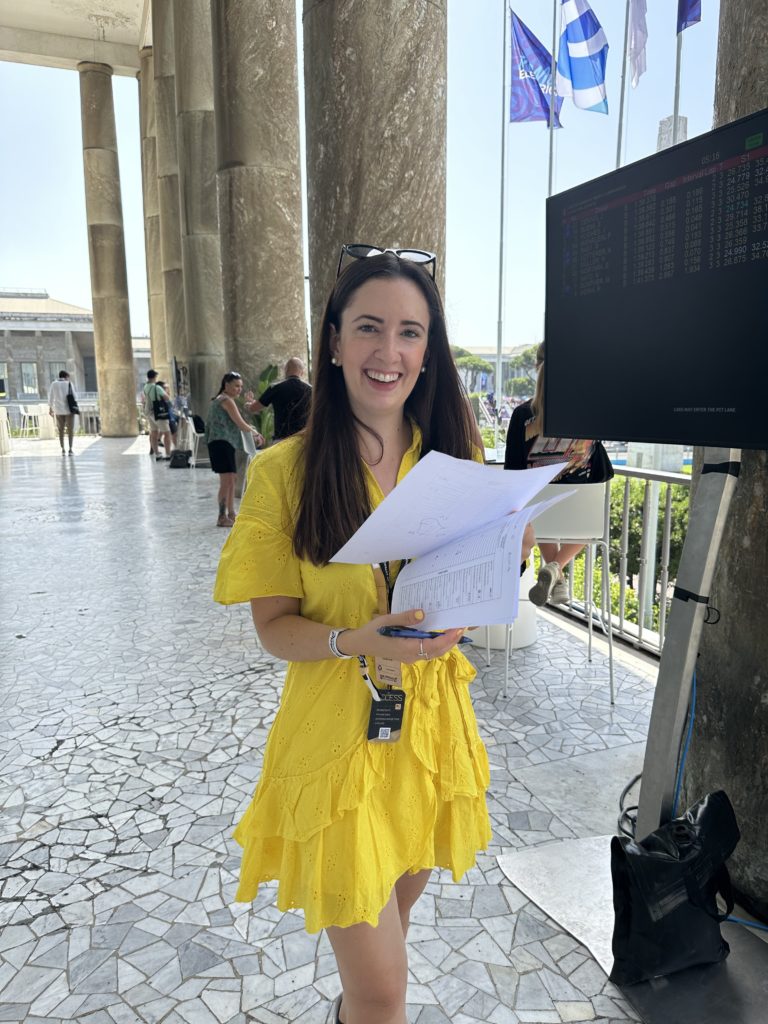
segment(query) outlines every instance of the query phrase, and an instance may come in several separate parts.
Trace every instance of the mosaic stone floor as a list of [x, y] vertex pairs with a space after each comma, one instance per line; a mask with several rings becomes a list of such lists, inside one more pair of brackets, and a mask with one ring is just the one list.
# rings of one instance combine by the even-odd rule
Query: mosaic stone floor
[[[276, 911], [273, 886], [264, 887], [253, 906], [232, 903], [239, 857], [229, 831], [252, 794], [269, 725], [276, 711], [282, 666], [259, 649], [246, 609], [214, 607], [209, 592], [224, 532], [215, 525], [215, 478], [206, 470], [173, 470], [148, 458], [146, 437], [135, 441], [76, 439], [76, 457], [62, 460], [55, 442], [17, 442], [13, 456], [0, 459], [0, 543], [3, 551], [0, 776], [0, 1021], [179, 1024], [322, 1023], [340, 986], [327, 938], [305, 934], [300, 915]], [[475, 707], [493, 767], [489, 803], [494, 829], [493, 844], [459, 885], [437, 871], [412, 916], [408, 1020], [421, 1024], [612, 1022], [639, 1019], [588, 953], [504, 878], [496, 854], [582, 833], [565, 812], [558, 816], [515, 777], [518, 770], [644, 740], [652, 695], [654, 667], [618, 662], [616, 708], [608, 705], [607, 664], [599, 654], [589, 665], [583, 639], [543, 619], [536, 645], [513, 653], [511, 697], [503, 699], [503, 655], [495, 652], [490, 669], [476, 652]], [[625, 779], [606, 780], [618, 795]]]

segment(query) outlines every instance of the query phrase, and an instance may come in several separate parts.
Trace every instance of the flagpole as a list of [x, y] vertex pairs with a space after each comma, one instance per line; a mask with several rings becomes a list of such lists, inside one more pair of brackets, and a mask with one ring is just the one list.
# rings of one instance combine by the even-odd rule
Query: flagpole
[[680, 31], [677, 36], [676, 70], [673, 115], [673, 130], [672, 145], [677, 144], [679, 136], [678, 122], [679, 118], [680, 85], [681, 75], [682, 39], [683, 33]]
[[[504, 287], [505, 209], [506, 146], [508, 113], [507, 102], [507, 25], [508, 19], [507, 0], [502, 0], [503, 20], [502, 41], [503, 39], [501, 126], [500, 208], [498, 313], [497, 329], [496, 378], [497, 409], [501, 409], [503, 398], [502, 363]], [[494, 443], [498, 453], [498, 442], [499, 420], [497, 416], [494, 422]]]
[[556, 78], [557, 64], [556, 50], [558, 35], [558, 8], [560, 0], [554, 0], [553, 7], [553, 38], [551, 58], [551, 89], [549, 109], [549, 158], [548, 181], [548, 197], [552, 195], [553, 191], [554, 165], [554, 122], [557, 92], [557, 82]]
[[626, 4], [625, 19], [624, 44], [621, 75], [619, 116], [617, 142], [616, 169], [620, 168], [622, 161], [622, 149], [624, 122], [625, 92], [626, 86], [626, 74], [629, 36], [630, 6], [631, 0], [627, 0]]

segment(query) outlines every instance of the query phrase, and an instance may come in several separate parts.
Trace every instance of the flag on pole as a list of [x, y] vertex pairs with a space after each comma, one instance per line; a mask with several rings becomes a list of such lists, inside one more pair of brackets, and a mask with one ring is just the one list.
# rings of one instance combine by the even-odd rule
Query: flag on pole
[[[514, 122], [539, 121], [549, 122], [552, 92], [552, 58], [550, 53], [521, 20], [511, 10], [511, 76], [509, 121]], [[559, 115], [563, 97], [556, 96], [553, 126], [561, 127]]]
[[631, 72], [631, 87], [636, 88], [640, 78], [646, 70], [646, 60], [645, 51], [647, 39], [647, 26], [646, 22], [647, 0], [630, 0], [629, 15], [629, 40], [628, 44]]
[[561, 33], [557, 69], [557, 93], [562, 96], [571, 96], [575, 105], [579, 108], [608, 114], [605, 84], [605, 69], [609, 45], [602, 28], [587, 0], [562, 0], [561, 13]]
[[677, 29], [678, 34], [692, 25], [700, 22], [701, 18], [701, 0], [678, 0]]

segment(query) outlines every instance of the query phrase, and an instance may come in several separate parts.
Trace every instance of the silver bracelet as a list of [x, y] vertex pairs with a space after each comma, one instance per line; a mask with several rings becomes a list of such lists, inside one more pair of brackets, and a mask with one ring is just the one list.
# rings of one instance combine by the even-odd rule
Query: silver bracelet
[[342, 633], [347, 631], [347, 629], [331, 629], [328, 640], [329, 649], [334, 656], [339, 659], [348, 659], [355, 656], [342, 653], [338, 648], [337, 641], [339, 637]]

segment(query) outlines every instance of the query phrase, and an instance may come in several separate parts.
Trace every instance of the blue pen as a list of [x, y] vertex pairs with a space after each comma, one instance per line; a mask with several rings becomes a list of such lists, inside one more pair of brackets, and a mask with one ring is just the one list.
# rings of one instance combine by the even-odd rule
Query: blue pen
[[[440, 632], [434, 631], [425, 631], [413, 628], [393, 626], [385, 626], [378, 629], [379, 634], [389, 637], [399, 638], [422, 639], [432, 639], [444, 635]], [[458, 642], [461, 644], [469, 644], [474, 643], [472, 639], [466, 636], [462, 636]]]

